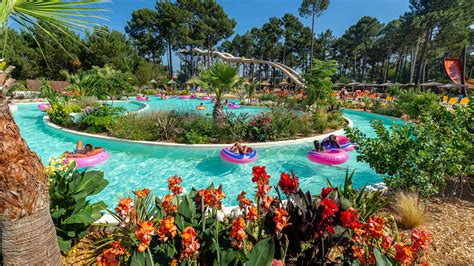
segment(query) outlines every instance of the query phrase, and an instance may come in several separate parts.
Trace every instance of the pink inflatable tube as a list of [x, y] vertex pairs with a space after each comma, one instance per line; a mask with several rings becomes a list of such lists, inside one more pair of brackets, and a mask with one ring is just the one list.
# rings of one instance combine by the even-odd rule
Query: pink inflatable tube
[[47, 109], [51, 108], [51, 105], [48, 103], [40, 103], [42, 104], [38, 104], [37, 107], [38, 109], [42, 111], [46, 111]]
[[231, 109], [239, 109], [240, 107], [240, 105], [236, 104], [228, 104], [228, 108]]
[[148, 97], [141, 96], [137, 96], [136, 99], [138, 101], [148, 101]]
[[68, 158], [66, 157], [64, 161], [65, 163], [69, 163], [69, 161], [75, 161], [77, 166], [77, 168], [82, 168], [96, 165], [107, 160], [109, 158], [109, 154], [105, 151], [103, 151], [99, 153], [89, 157], [77, 158]]
[[307, 156], [309, 160], [316, 163], [328, 165], [332, 165], [345, 163], [349, 158], [349, 156], [347, 152], [341, 149], [331, 149], [333, 150], [328, 150], [324, 152], [317, 152], [313, 150], [308, 153]]
[[160, 97], [163, 95], [161, 93], [157, 93], [156, 95], [155, 93], [155, 96]]
[[244, 155], [232, 152], [229, 148], [225, 148], [221, 150], [220, 154], [223, 160], [227, 161], [228, 162], [239, 164], [243, 164], [253, 162], [258, 158], [258, 154], [256, 150], [253, 150]]
[[202, 100], [211, 100], [211, 97], [209, 96], [206, 96], [202, 97]]
[[180, 97], [182, 99], [189, 99], [192, 97], [189, 95], [185, 95]]

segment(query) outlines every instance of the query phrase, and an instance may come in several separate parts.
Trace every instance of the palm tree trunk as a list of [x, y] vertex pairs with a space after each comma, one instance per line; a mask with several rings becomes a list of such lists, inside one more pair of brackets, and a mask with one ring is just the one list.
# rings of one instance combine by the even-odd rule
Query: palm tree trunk
[[1, 240], [0, 249], [4, 265], [61, 265], [62, 263], [57, 241], [55, 228], [50, 215], [49, 202], [48, 181], [39, 157], [29, 149], [25, 141], [21, 138], [19, 130], [12, 117], [6, 99], [0, 96], [0, 180], [1, 184], [0, 191], [0, 222]]
[[169, 62], [168, 60], [169, 71], [170, 79], [174, 78], [173, 77], [173, 67], [172, 50], [172, 46], [171, 41], [172, 40], [168, 39], [168, 54], [169, 60], [168, 58]]
[[223, 106], [221, 100], [217, 100], [214, 106], [213, 113], [213, 119], [216, 124], [216, 125], [220, 125], [223, 123], [225, 116], [224, 109], [223, 111]]

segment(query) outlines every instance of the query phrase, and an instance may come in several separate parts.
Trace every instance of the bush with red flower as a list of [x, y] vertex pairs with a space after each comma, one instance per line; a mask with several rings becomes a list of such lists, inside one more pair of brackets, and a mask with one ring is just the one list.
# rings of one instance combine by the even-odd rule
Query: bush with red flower
[[[352, 175], [347, 174], [344, 186], [334, 187], [330, 184], [317, 197], [299, 189], [299, 181], [295, 173], [282, 173], [277, 186], [271, 187], [270, 178], [264, 166], [253, 166], [251, 180], [255, 185], [255, 199], [246, 198], [246, 192], [240, 193], [237, 198], [239, 212], [232, 217], [221, 217], [223, 207], [222, 201], [225, 197], [222, 186], [216, 188], [212, 185], [208, 188], [197, 190], [193, 189], [187, 194], [182, 193], [184, 189], [180, 186], [181, 178], [173, 177], [169, 179], [169, 194], [162, 198], [154, 198], [148, 189], [134, 191], [135, 197], [121, 199], [113, 215], [119, 222], [110, 236], [100, 241], [101, 254], [97, 258], [98, 265], [116, 265], [120, 264], [139, 265], [176, 265], [180, 263], [187, 265], [282, 265], [288, 263], [303, 265], [314, 265], [330, 263], [353, 264], [363, 264], [406, 265], [426, 262], [426, 255], [431, 239], [430, 233], [415, 228], [409, 237], [400, 237], [392, 220], [374, 215], [384, 204], [380, 193], [352, 190]], [[328, 260], [329, 254], [336, 248], [342, 256]], [[281, 198], [280, 191], [285, 194], [285, 198]]]
[[250, 120], [249, 125], [249, 136], [252, 140], [261, 141], [265, 141], [272, 138], [275, 132], [275, 131], [271, 124], [272, 120], [272, 116], [268, 113], [262, 113], [257, 115], [256, 115]]

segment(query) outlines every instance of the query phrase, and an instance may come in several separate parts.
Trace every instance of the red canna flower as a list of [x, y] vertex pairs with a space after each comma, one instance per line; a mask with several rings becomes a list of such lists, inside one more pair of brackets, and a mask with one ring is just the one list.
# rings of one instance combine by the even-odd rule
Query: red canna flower
[[274, 215], [273, 220], [275, 224], [275, 229], [277, 232], [281, 232], [286, 225], [287, 227], [288, 218], [288, 214], [286, 210], [282, 208], [276, 208], [274, 211]]
[[246, 192], [244, 191], [243, 191], [238, 195], [237, 199], [239, 203], [239, 208], [242, 210], [246, 210], [248, 206], [252, 205], [252, 201], [251, 200], [246, 198], [245, 196]]
[[118, 206], [115, 210], [119, 216], [120, 217], [123, 219], [124, 219], [124, 223], [119, 226], [125, 226], [125, 224], [130, 222], [134, 215], [134, 204], [132, 199], [130, 198], [124, 198], [120, 200]]
[[220, 185], [218, 189], [202, 189], [198, 191], [198, 195], [197, 199], [198, 203], [201, 203], [203, 198], [204, 200], [204, 205], [208, 207], [215, 208], [218, 210], [222, 210], [222, 199], [226, 197], [222, 190], [222, 185], [221, 187]]
[[322, 218], [325, 219], [332, 218], [339, 209], [338, 210], [338, 205], [328, 198], [324, 198], [320, 203], [321, 207], [323, 208], [322, 211]]
[[291, 178], [290, 176], [291, 175], [284, 172], [282, 172], [281, 175], [278, 185], [283, 192], [287, 195], [294, 193], [296, 193], [298, 190], [299, 183], [298, 182], [298, 177], [295, 175], [294, 174]]
[[168, 214], [173, 213], [177, 211], [177, 206], [173, 201], [174, 198], [172, 194], [167, 194], [163, 199], [163, 201], [161, 205], [165, 213]]
[[246, 215], [246, 218], [247, 220], [252, 222], [257, 220], [258, 218], [258, 211], [256, 206], [252, 205], [248, 208], [248, 211]]
[[281, 260], [273, 259], [272, 262], [272, 266], [285, 266], [284, 262]]
[[332, 191], [337, 190], [334, 188], [326, 187], [328, 188], [322, 188], [322, 191], [320, 195], [321, 199], [323, 199], [327, 197]]
[[431, 235], [430, 233], [424, 230], [418, 229], [413, 229], [411, 235], [412, 247], [414, 251], [417, 251], [421, 249], [426, 252], [428, 249], [428, 247], [432, 240]]
[[118, 266], [119, 262], [117, 256], [123, 255], [126, 254], [126, 249], [118, 241], [110, 242], [111, 248], [105, 249], [100, 256], [97, 257], [96, 261], [98, 266]]
[[182, 181], [182, 178], [177, 176], [173, 176], [168, 178], [168, 186], [169, 190], [174, 194], [172, 195], [178, 195], [184, 192], [184, 188], [180, 185]]
[[409, 265], [412, 261], [412, 254], [413, 256], [412, 248], [408, 245], [405, 244], [401, 242], [399, 242], [394, 246], [396, 251], [395, 258], [396, 261], [401, 263], [403, 265]]
[[182, 239], [181, 244], [182, 244], [181, 259], [184, 259], [196, 256], [198, 254], [200, 246], [199, 242], [197, 238], [197, 235], [193, 227], [189, 226], [182, 231], [181, 236]]
[[170, 235], [173, 239], [176, 235], [177, 231], [177, 227], [174, 222], [175, 221], [173, 216], [169, 216], [163, 219], [162, 219], [160, 227], [157, 229], [157, 233], [161, 241], [165, 241], [164, 242], [168, 240]]
[[384, 235], [384, 231], [383, 231], [385, 223], [385, 219], [381, 217], [370, 217], [367, 222], [365, 226], [365, 231], [373, 238], [378, 238]]
[[347, 227], [353, 230], [357, 228], [362, 228], [362, 225], [359, 220], [359, 215], [357, 214], [355, 209], [351, 208], [348, 209], [348, 210], [341, 212], [341, 214], [340, 218], [342, 226], [343, 226]]
[[273, 201], [273, 198], [269, 196], [267, 196], [265, 195], [262, 199], [261, 207], [264, 212], [268, 211], [271, 206], [271, 202]]
[[145, 189], [136, 191], [133, 191], [134, 194], [137, 195], [138, 199], [139, 198], [147, 197], [150, 192], [150, 190], [146, 188]]
[[245, 227], [246, 225], [245, 220], [241, 217], [235, 218], [232, 224], [232, 228], [230, 233], [230, 237], [233, 238], [232, 242], [232, 246], [237, 249], [242, 249], [243, 245], [243, 241], [247, 239], [247, 235], [245, 231]]
[[151, 241], [151, 236], [155, 234], [155, 229], [153, 225], [154, 225], [152, 221], [145, 221], [141, 222], [137, 222], [137, 230], [135, 231], [135, 235], [138, 241], [140, 242], [138, 247], [138, 251], [140, 252], [144, 252], [148, 247]]

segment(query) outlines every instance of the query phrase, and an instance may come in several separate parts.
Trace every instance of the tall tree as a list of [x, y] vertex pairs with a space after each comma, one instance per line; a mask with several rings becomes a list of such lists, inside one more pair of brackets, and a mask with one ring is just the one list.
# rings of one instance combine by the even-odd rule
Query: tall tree
[[127, 22], [127, 26], [125, 28], [126, 33], [131, 37], [135, 44], [140, 54], [141, 55], [146, 58], [150, 61], [155, 63], [161, 61], [161, 56], [164, 51], [164, 40], [160, 34], [157, 23], [157, 12], [154, 10], [146, 8], [146, 9], [133, 10], [132, 15], [132, 19]]
[[[2, 264], [9, 265], [60, 265], [62, 262], [57, 242], [55, 228], [50, 214], [48, 181], [39, 157], [30, 150], [22, 138], [10, 112], [5, 94], [3, 90], [0, 99], [0, 199], [2, 203], [0, 207], [1, 247]], [[0, 1], [0, 30], [4, 31], [12, 20], [20, 23], [22, 27], [30, 29], [41, 21], [46, 21], [51, 25], [61, 28], [83, 29], [90, 24], [82, 18], [91, 16], [91, 12], [98, 9], [89, 6], [92, 4], [102, 2], [102, 0], [84, 0], [78, 1], [47, 0], [43, 1]], [[45, 34], [49, 33], [48, 29], [44, 29]]]
[[311, 40], [310, 61], [310, 65], [311, 67], [313, 63], [314, 49], [314, 40], [315, 36], [314, 32], [315, 17], [321, 16], [323, 12], [328, 8], [329, 4], [329, 0], [303, 0], [299, 9], [300, 16], [309, 17], [311, 16], [312, 20], [311, 34], [312, 36]]

